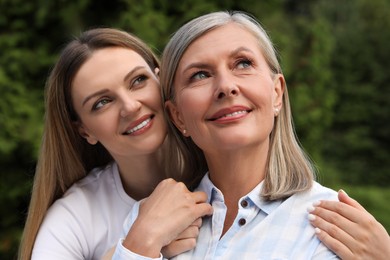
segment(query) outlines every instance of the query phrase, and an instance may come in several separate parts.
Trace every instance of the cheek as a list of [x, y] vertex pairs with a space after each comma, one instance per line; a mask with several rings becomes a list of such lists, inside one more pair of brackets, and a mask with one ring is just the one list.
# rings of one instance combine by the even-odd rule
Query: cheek
[[146, 93], [145, 97], [148, 101], [148, 103], [152, 105], [152, 107], [156, 109], [157, 110], [162, 110], [163, 106], [162, 107], [162, 102], [161, 98], [160, 91], [159, 87], [156, 86], [153, 90], [148, 93]]
[[178, 106], [183, 116], [184, 121], [192, 121], [192, 120], [201, 118], [203, 115], [208, 106], [208, 100], [207, 95], [203, 92], [205, 91], [193, 90], [186, 90], [181, 93], [181, 94], [177, 101], [178, 101]]

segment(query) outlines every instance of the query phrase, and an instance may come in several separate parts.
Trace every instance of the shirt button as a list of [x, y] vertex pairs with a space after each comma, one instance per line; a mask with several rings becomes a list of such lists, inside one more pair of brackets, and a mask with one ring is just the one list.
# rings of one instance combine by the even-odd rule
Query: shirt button
[[248, 206], [248, 202], [246, 200], [242, 200], [241, 202], [241, 206], [244, 208], [246, 208]]
[[238, 222], [240, 226], [242, 226], [246, 224], [246, 220], [243, 218], [241, 218], [241, 220], [240, 218]]

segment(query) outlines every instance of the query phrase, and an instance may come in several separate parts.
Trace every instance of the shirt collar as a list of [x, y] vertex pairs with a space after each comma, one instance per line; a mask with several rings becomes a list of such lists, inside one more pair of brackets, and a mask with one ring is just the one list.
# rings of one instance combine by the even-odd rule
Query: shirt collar
[[[261, 190], [263, 186], [263, 181], [262, 181], [250, 192], [245, 196], [244, 196], [239, 200], [248, 199], [256, 206], [260, 209], [267, 214], [269, 214], [277, 208], [277, 207], [283, 202], [279, 200], [275, 201], [268, 201], [264, 200], [264, 198], [260, 196]], [[202, 179], [200, 183], [196, 189], [198, 191], [202, 191], [206, 193], [208, 198], [208, 202], [211, 203], [214, 197], [213, 194], [214, 192], [221, 193], [219, 189], [212, 183], [209, 177], [209, 173], [207, 172]]]

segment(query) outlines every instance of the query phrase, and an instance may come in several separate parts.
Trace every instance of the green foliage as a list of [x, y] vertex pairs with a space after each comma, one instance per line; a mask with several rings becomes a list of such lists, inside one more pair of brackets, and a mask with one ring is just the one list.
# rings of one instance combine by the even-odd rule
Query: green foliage
[[[334, 122], [331, 129], [326, 136], [328, 141], [324, 156], [333, 162], [343, 173], [343, 181], [356, 184], [361, 183], [388, 186], [390, 182], [389, 165], [390, 152], [389, 148], [389, 124], [390, 106], [388, 105], [390, 76], [386, 68], [390, 68], [390, 53], [386, 47], [390, 38], [390, 5], [388, 1], [379, 0], [371, 1], [362, 0], [354, 2], [346, 1], [326, 10], [327, 15], [333, 19], [333, 34], [337, 39], [335, 54], [332, 58], [333, 78], [337, 88], [337, 97], [339, 101], [334, 108]], [[348, 12], [348, 16], [343, 15]]]
[[343, 188], [354, 197], [390, 230], [388, 201], [390, 196], [388, 186], [390, 182], [389, 164], [390, 152], [389, 135], [390, 131], [389, 116], [390, 53], [387, 48], [390, 37], [390, 2], [386, 0], [362, 0], [348, 1], [326, 0], [278, 0], [264, 1], [202, 0], [190, 1], [148, 0], [141, 1], [131, 0], [82, 0], [78, 1], [50, 0], [0, 0], [0, 91], [2, 98], [0, 105], [0, 168], [0, 203], [5, 206], [1, 210], [0, 259], [9, 259], [14, 256], [22, 229], [30, 193], [34, 167], [42, 133], [43, 113], [43, 91], [47, 75], [63, 45], [73, 36], [86, 29], [94, 27], [115, 27], [129, 31], [147, 42], [159, 55], [173, 32], [183, 23], [194, 17], [214, 10], [242, 10], [250, 13], [259, 19], [270, 35], [280, 53], [280, 59], [289, 90], [297, 132], [305, 148], [318, 164], [321, 172], [320, 181], [336, 189]]

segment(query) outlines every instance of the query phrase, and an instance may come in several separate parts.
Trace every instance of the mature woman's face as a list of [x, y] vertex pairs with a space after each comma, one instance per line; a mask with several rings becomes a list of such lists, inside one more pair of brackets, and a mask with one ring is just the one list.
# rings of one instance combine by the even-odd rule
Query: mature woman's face
[[115, 159], [154, 153], [158, 149], [165, 139], [166, 133], [166, 126], [163, 115], [160, 94], [160, 88], [158, 79], [146, 62], [139, 54], [130, 49], [114, 47], [96, 50], [89, 59], [80, 69], [74, 79], [71, 93], [74, 107], [80, 119], [79, 131], [91, 145], [99, 142], [106, 148]]
[[207, 33], [192, 43], [185, 52], [179, 64], [174, 81], [175, 91], [175, 104], [168, 102], [168, 107], [175, 123], [181, 130], [185, 129], [188, 136], [207, 154], [217, 153], [222, 150], [235, 150], [247, 146], [266, 144], [268, 148], [269, 136], [273, 128], [275, 112], [275, 108], [280, 109], [284, 87], [284, 80], [282, 75], [273, 75], [270, 70], [261, 51], [257, 40], [252, 34], [242, 27], [234, 23], [230, 23]]

